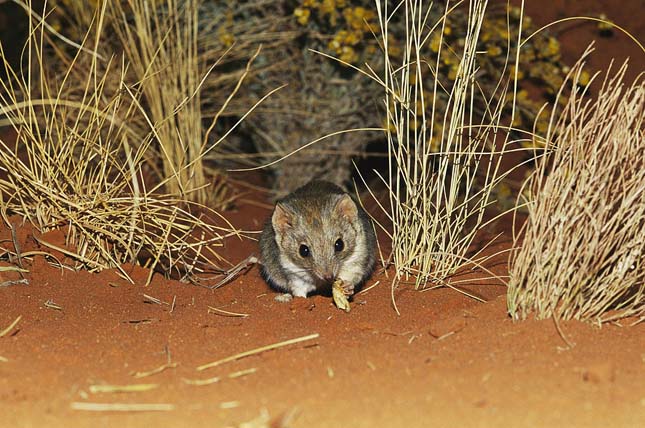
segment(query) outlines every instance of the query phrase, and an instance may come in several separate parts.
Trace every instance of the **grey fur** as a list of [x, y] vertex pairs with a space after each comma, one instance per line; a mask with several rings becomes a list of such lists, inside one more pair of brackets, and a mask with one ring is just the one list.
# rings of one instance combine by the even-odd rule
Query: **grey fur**
[[[333, 280], [340, 278], [351, 291], [355, 291], [371, 274], [374, 269], [376, 261], [376, 239], [371, 221], [360, 205], [338, 186], [325, 181], [312, 181], [278, 201], [271, 218], [267, 221], [260, 239], [263, 278], [275, 289], [296, 296], [306, 297], [309, 292], [328, 290]], [[300, 245], [306, 245], [310, 250], [309, 257], [302, 257], [299, 253]], [[335, 243], [339, 238], [343, 241], [344, 247], [342, 251], [335, 251]], [[276, 225], [284, 230], [276, 230]]]

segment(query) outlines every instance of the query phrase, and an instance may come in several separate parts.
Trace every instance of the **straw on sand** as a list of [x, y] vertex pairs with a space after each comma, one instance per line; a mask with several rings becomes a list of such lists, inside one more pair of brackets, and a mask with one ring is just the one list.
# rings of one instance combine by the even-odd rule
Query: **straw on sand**
[[199, 366], [196, 370], [201, 371], [243, 358], [290, 345], [314, 339], [319, 337], [318, 333], [308, 335], [272, 344], [261, 347], [234, 355]]

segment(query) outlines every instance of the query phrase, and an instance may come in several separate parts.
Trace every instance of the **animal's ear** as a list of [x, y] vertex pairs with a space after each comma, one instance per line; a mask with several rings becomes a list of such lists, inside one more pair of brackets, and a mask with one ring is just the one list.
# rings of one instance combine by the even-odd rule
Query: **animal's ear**
[[291, 212], [285, 207], [281, 203], [277, 203], [274, 211], [272, 217], [272, 224], [275, 231], [279, 234], [284, 234], [287, 230], [293, 226], [293, 213]]
[[344, 218], [350, 222], [355, 222], [358, 218], [358, 209], [355, 202], [353, 200], [348, 194], [343, 194], [338, 200], [334, 208], [334, 214]]

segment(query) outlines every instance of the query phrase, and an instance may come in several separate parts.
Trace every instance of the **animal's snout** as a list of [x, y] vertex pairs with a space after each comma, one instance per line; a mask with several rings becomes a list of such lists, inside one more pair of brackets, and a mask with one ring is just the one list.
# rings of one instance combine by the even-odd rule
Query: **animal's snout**
[[334, 273], [326, 273], [323, 275], [323, 279], [326, 283], [331, 284], [336, 280], [335, 275], [332, 274]]

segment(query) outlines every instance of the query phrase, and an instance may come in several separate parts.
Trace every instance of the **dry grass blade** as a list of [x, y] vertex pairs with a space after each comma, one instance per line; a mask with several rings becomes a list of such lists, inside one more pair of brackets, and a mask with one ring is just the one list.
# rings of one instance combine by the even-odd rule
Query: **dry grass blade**
[[147, 391], [158, 388], [160, 384], [140, 384], [118, 385], [99, 384], [95, 385], [89, 385], [89, 391], [94, 394], [99, 393], [109, 393], [132, 392], [142, 392]]
[[265, 346], [233, 355], [229, 357], [199, 366], [196, 370], [200, 371], [214, 367], [243, 358], [279, 348], [314, 339], [319, 337], [318, 333], [313, 334], [285, 341]]
[[80, 402], [71, 402], [70, 407], [74, 410], [90, 411], [99, 412], [137, 412], [160, 411], [171, 411], [175, 410], [175, 405], [163, 403], [102, 403]]
[[147, 371], [143, 371], [135, 372], [132, 377], [139, 379], [139, 378], [148, 377], [162, 372], [168, 369], [176, 368], [179, 365], [176, 363], [168, 362], [154, 369]]
[[1, 331], [0, 332], [0, 338], [3, 337], [13, 330], [19, 322], [21, 320], [22, 316], [18, 316], [8, 327]]
[[29, 280], [25, 279], [21, 279], [19, 280], [11, 280], [0, 282], [0, 287], [5, 287], [17, 285], [29, 285]]
[[0, 266], [0, 272], [6, 272], [10, 271], [15, 272], [28, 273], [29, 271], [25, 269], [23, 269], [17, 266]]
[[198, 386], [205, 386], [210, 385], [216, 383], [217, 383], [222, 379], [219, 377], [211, 377], [213, 378], [203, 379], [189, 379], [183, 378], [182, 381], [187, 384], [189, 385]]
[[[213, 377], [205, 379], [182, 379], [184, 383], [191, 385], [198, 386], [204, 386], [213, 384], [218, 382], [222, 379], [219, 377]], [[234, 379], [252, 374], [257, 372], [257, 368], [251, 368], [230, 373], [227, 376], [228, 379]]]
[[208, 312], [230, 317], [238, 317], [245, 318], [249, 316], [249, 314], [244, 313], [240, 313], [228, 311], [210, 306], [208, 306]]
[[584, 56], [572, 71], [573, 92], [562, 112], [551, 117], [551, 131], [547, 138], [547, 147], [551, 152], [538, 166], [528, 184], [531, 201], [527, 204], [529, 216], [523, 234], [516, 236], [516, 243], [521, 247], [512, 258], [508, 296], [508, 310], [514, 319], [524, 319], [532, 312], [537, 318], [574, 319], [597, 322], [605, 322], [628, 316], [642, 316], [645, 312], [645, 138], [645, 81], [643, 73], [630, 85], [623, 82], [627, 63], [617, 70], [607, 72], [596, 99], [591, 102], [584, 100], [580, 88], [575, 86], [583, 65]]
[[233, 379], [246, 376], [257, 372], [257, 368], [250, 368], [248, 369], [242, 370], [234, 372], [228, 374], [228, 379]]

